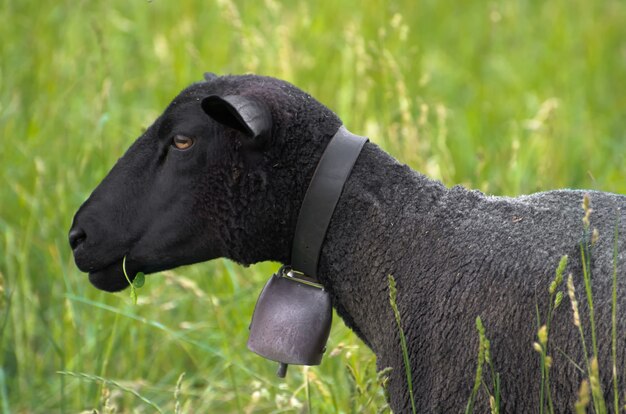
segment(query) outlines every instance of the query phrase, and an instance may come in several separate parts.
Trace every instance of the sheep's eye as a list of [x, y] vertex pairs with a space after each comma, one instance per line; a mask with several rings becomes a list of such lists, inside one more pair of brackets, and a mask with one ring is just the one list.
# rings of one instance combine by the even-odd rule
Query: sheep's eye
[[172, 145], [178, 149], [183, 150], [190, 148], [193, 144], [193, 139], [189, 137], [182, 135], [175, 135], [172, 141]]

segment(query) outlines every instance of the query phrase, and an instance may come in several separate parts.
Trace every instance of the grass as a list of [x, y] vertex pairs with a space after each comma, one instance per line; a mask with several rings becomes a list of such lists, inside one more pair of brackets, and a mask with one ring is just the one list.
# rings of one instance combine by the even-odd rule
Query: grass
[[548, 353], [548, 347], [549, 333], [555, 310], [560, 306], [563, 296], [563, 292], [558, 290], [563, 281], [563, 274], [568, 261], [568, 256], [564, 254], [561, 258], [555, 273], [555, 277], [549, 286], [548, 292], [549, 296], [548, 307], [544, 323], [542, 320], [541, 313], [537, 305], [536, 312], [538, 331], [537, 336], [539, 340], [532, 345], [540, 354], [541, 383], [540, 388], [539, 411], [541, 413], [554, 411], [552, 400], [549, 378], [549, 374], [552, 363], [552, 358]]
[[617, 289], [618, 283], [617, 276], [618, 254], [618, 242], [620, 218], [617, 215], [614, 236], [613, 263], [612, 286], [611, 313], [612, 326], [611, 331], [611, 352], [613, 364], [612, 365], [612, 372], [613, 392], [614, 396], [613, 407], [614, 412], [619, 412], [619, 392], [618, 387], [617, 362]]
[[[138, 399], [146, 405], [151, 407], [159, 413], [162, 414], [163, 412], [161, 408], [156, 404], [140, 394], [132, 388], [125, 386], [117, 382], [108, 379], [93, 375], [72, 373], [74, 372], [60, 371], [56, 374], [84, 379], [89, 381], [96, 382], [104, 384], [111, 386], [128, 393], [132, 395]], [[179, 384], [177, 381], [177, 391]]]
[[[500, 381], [500, 376], [495, 370], [493, 362], [491, 359], [491, 346], [486, 334], [486, 330], [479, 315], [476, 319], [476, 326], [479, 338], [479, 345], [477, 363], [473, 386], [465, 410], [465, 414], [469, 414], [474, 413], [476, 400], [482, 384], [482, 386], [488, 397], [491, 414], [499, 414], [501, 402]], [[489, 369], [491, 384], [486, 384], [483, 371], [485, 367]]]
[[265, 263], [246, 269], [220, 260], [151, 277], [134, 307], [125, 293], [113, 295], [96, 291], [73, 264], [66, 238], [73, 213], [121, 154], [178, 91], [208, 70], [222, 74], [252, 71], [284, 78], [303, 88], [335, 110], [353, 132], [367, 135], [402, 161], [448, 185], [461, 184], [492, 193], [511, 195], [561, 187], [586, 188], [625, 193], [626, 98], [619, 86], [626, 77], [626, 4], [621, 1], [484, 2], [448, 3], [428, 0], [386, 2], [328, 1], [305, 2], [181, 1], [68, 1], [0, 0], [0, 313], [0, 411], [72, 413], [94, 408], [105, 411], [105, 399], [120, 412], [153, 412], [132, 395], [99, 382], [60, 375], [60, 371], [115, 381], [147, 398], [165, 412], [212, 412], [298, 412], [308, 406], [312, 412], [349, 412], [386, 410], [371, 354], [339, 321], [334, 324], [327, 357], [319, 368], [291, 370], [285, 382], [274, 377], [274, 365], [246, 351], [247, 326], [259, 289], [277, 265]]
[[409, 392], [409, 397], [411, 405], [411, 412], [414, 414], [417, 412], [415, 404], [415, 400], [413, 392], [413, 385], [411, 367], [406, 338], [402, 326], [400, 313], [397, 304], [397, 291], [395, 279], [392, 275], [388, 275], [389, 294], [390, 304], [392, 308], [399, 333], [401, 349], [403, 360], [406, 380]]
[[137, 289], [143, 287], [145, 280], [145, 275], [141, 272], [137, 273], [132, 281], [127, 273], [126, 266], [126, 256], [124, 256], [122, 263], [122, 269], [125, 277], [129, 285], [130, 296], [132, 303], [137, 304], [138, 297]]

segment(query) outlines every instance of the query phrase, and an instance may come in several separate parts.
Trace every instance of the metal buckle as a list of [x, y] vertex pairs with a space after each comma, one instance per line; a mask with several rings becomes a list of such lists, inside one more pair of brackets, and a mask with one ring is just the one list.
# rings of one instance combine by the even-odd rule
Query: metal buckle
[[299, 271], [295, 270], [288, 266], [283, 266], [281, 269], [280, 276], [287, 278], [291, 280], [323, 290], [324, 288], [322, 284], [320, 284], [318, 280], [312, 277], [308, 276], [303, 273]]

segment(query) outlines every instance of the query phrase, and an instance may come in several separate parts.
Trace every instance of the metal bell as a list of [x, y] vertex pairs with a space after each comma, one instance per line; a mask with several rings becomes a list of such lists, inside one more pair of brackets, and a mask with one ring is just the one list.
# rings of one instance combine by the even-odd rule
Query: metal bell
[[273, 275], [265, 286], [257, 301], [250, 326], [250, 333], [247, 345], [250, 350], [266, 358], [280, 363], [277, 376], [285, 377], [287, 364], [304, 365], [320, 365], [330, 331], [332, 318], [332, 308], [329, 294], [318, 284], [311, 281], [305, 276], [292, 271], [287, 268], [281, 268], [278, 273]]

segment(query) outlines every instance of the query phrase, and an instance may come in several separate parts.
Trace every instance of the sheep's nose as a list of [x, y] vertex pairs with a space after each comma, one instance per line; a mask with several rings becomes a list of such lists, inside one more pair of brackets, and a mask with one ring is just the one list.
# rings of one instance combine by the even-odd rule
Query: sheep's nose
[[69, 243], [73, 251], [74, 250], [75, 250], [78, 246], [84, 242], [87, 236], [84, 230], [80, 228], [72, 228], [69, 233]]

